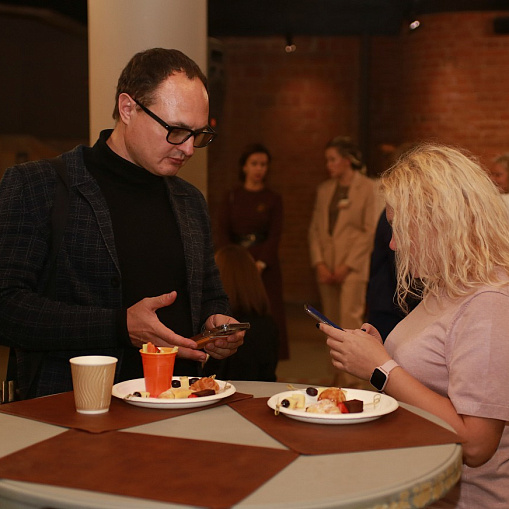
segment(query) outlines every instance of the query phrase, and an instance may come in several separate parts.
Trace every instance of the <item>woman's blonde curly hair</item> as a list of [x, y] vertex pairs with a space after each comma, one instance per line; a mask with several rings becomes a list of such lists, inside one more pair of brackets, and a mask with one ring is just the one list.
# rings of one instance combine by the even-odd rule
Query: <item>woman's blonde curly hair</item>
[[486, 172], [472, 155], [454, 148], [435, 144], [420, 144], [402, 155], [398, 161], [381, 176], [381, 189], [393, 214], [392, 224], [396, 253], [398, 289], [398, 303], [404, 310], [407, 296], [425, 297], [430, 294], [438, 298], [445, 297], [454, 298], [471, 293], [481, 285], [501, 286], [509, 283], [509, 215], [497, 189]]

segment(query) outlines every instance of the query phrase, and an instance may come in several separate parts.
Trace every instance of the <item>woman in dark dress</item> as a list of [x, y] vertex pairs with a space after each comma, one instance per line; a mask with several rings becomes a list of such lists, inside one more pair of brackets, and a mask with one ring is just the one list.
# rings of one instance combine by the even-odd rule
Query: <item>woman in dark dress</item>
[[246, 247], [254, 259], [269, 297], [271, 312], [279, 327], [279, 359], [287, 359], [289, 355], [281, 271], [278, 251], [282, 231], [283, 209], [281, 196], [266, 187], [265, 182], [271, 159], [270, 151], [259, 143], [246, 147], [239, 161], [240, 184], [227, 193], [223, 201], [220, 213], [218, 228], [218, 247], [233, 243]]
[[276, 381], [276, 370], [278, 359], [278, 328], [269, 311], [269, 301], [262, 281], [254, 260], [246, 248], [239, 245], [231, 244], [218, 249], [215, 258], [220, 273], [224, 288], [229, 298], [233, 317], [242, 322], [250, 322], [250, 328], [246, 331], [243, 344], [234, 355], [227, 359], [221, 360], [210, 358], [204, 366], [204, 374], [215, 374], [220, 380], [235, 380]]

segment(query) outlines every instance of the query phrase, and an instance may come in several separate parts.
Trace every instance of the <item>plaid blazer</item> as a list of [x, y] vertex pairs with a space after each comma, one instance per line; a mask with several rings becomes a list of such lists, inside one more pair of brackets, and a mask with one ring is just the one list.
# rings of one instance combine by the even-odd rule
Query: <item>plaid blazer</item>
[[[122, 282], [108, 207], [96, 182], [86, 169], [83, 158], [83, 147], [79, 146], [62, 156], [67, 166], [70, 190], [69, 214], [62, 244], [57, 259], [56, 296], [54, 300], [42, 295], [49, 277], [48, 259], [51, 235], [51, 211], [54, 200], [57, 175], [51, 164], [45, 160], [20, 164], [7, 170], [0, 184], [0, 344], [16, 347], [18, 355], [18, 376], [21, 392], [26, 391], [27, 374], [34, 371], [34, 363], [38, 363], [37, 390], [29, 395], [50, 394], [73, 388], [68, 360], [72, 356], [90, 354], [113, 355], [121, 359], [126, 340], [117, 336], [118, 314], [122, 312]], [[197, 334], [210, 314], [229, 312], [228, 301], [215, 263], [208, 210], [204, 197], [194, 186], [177, 177], [168, 177], [167, 182], [169, 199], [180, 229], [186, 261], [193, 331]]]

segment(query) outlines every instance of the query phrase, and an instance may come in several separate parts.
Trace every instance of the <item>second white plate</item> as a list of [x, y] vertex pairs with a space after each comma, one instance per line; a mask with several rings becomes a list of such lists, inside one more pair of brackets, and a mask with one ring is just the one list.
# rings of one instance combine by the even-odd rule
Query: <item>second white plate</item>
[[[182, 409], [200, 407], [210, 405], [235, 393], [237, 389], [230, 383], [215, 379], [220, 388], [220, 392], [214, 395], [196, 398], [175, 399], [157, 398], [127, 397], [128, 395], [138, 391], [139, 392], [145, 391], [145, 382], [144, 378], [139, 378], [118, 383], [113, 386], [112, 395], [132, 405], [148, 408], [169, 409]], [[179, 379], [180, 377], [174, 375], [173, 379]]]
[[346, 394], [346, 399], [356, 399], [364, 401], [364, 410], [360, 413], [330, 414], [321, 414], [306, 412], [305, 409], [289, 409], [281, 406], [281, 401], [293, 394], [300, 393], [305, 395], [305, 407], [317, 402], [317, 397], [309, 396], [304, 389], [283, 392], [275, 395], [270, 398], [267, 403], [269, 407], [290, 418], [304, 422], [320, 424], [354, 424], [372, 421], [384, 415], [395, 411], [399, 405], [395, 399], [389, 396], [375, 392], [357, 389], [342, 389]]

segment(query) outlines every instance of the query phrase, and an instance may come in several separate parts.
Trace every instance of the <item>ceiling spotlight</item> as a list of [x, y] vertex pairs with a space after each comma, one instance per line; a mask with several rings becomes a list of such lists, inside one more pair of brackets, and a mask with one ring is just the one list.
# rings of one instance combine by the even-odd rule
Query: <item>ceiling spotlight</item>
[[293, 41], [293, 39], [291, 35], [287, 35], [286, 37], [286, 41], [285, 52], [287, 53], [291, 53], [295, 52], [297, 48]]
[[409, 28], [412, 32], [413, 31], [420, 27], [420, 21], [416, 19], [409, 24]]

